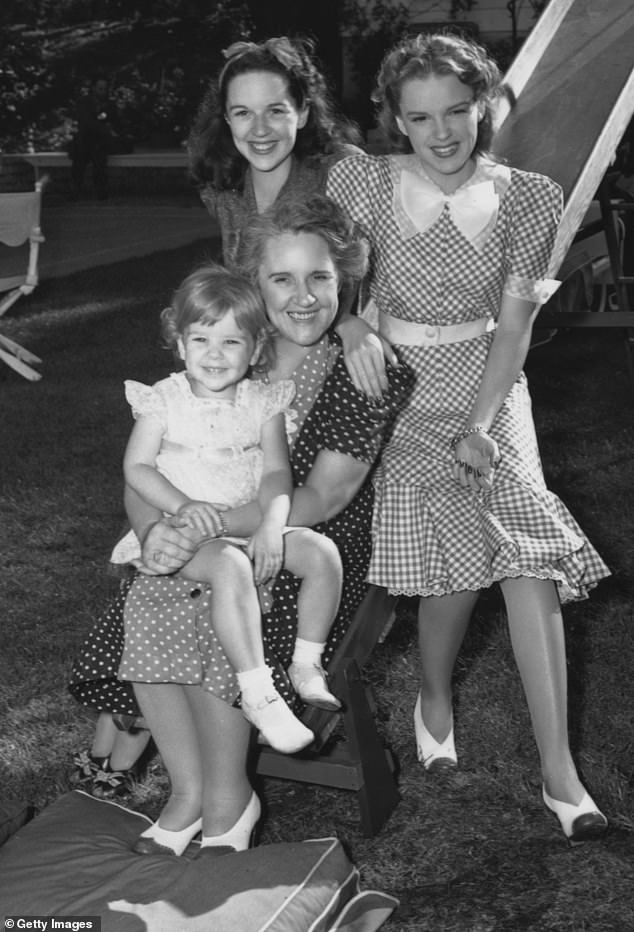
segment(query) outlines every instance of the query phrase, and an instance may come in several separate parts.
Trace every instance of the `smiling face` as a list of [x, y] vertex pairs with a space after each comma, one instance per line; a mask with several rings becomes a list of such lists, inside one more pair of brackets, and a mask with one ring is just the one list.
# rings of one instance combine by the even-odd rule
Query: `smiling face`
[[310, 347], [319, 341], [334, 321], [338, 307], [338, 273], [325, 240], [316, 233], [283, 233], [268, 240], [264, 245], [258, 277], [258, 282], [266, 306], [268, 319], [277, 332], [277, 346], [286, 341], [297, 346]]
[[231, 399], [235, 398], [236, 384], [245, 377], [251, 364], [255, 362], [257, 355], [256, 343], [252, 335], [237, 325], [233, 311], [230, 310], [214, 323], [198, 322], [188, 325], [183, 336], [177, 343], [179, 355], [184, 361], [189, 381], [193, 394], [198, 397], [220, 397]]
[[236, 149], [248, 162], [252, 171], [278, 174], [285, 178], [290, 170], [290, 159], [296, 140], [298, 130], [304, 126], [308, 117], [308, 106], [299, 111], [289, 92], [287, 83], [281, 75], [265, 71], [257, 71], [236, 75], [228, 84], [225, 114]]
[[477, 138], [479, 121], [484, 111], [483, 106], [474, 100], [472, 89], [453, 75], [433, 75], [404, 81], [401, 89], [399, 114], [396, 119], [399, 130], [407, 136], [427, 175], [446, 193], [452, 193], [472, 175], [475, 168], [473, 154]]

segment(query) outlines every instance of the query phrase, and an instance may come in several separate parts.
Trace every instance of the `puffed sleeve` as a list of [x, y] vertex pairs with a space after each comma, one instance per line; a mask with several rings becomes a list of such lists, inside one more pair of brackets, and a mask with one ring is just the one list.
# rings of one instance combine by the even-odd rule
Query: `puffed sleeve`
[[547, 177], [536, 173], [523, 173], [517, 193], [517, 202], [513, 207], [513, 227], [507, 253], [507, 267], [504, 292], [511, 296], [544, 304], [555, 292], [559, 284], [556, 280], [547, 277], [556, 235], [561, 218], [563, 202], [563, 193], [559, 185]]
[[369, 173], [371, 166], [371, 157], [363, 154], [346, 157], [338, 162], [329, 170], [326, 193], [358, 223], [366, 234], [370, 232], [373, 222], [371, 188]]
[[291, 435], [297, 431], [296, 420], [297, 414], [290, 406], [296, 392], [296, 388], [294, 380], [281, 380], [272, 384], [256, 383], [262, 394], [262, 421], [266, 421], [281, 413], [285, 414], [285, 424], [287, 437], [290, 441]]
[[326, 417], [320, 426], [319, 446], [323, 449], [348, 455], [369, 464], [375, 461], [379, 452], [385, 430], [403, 404], [413, 385], [414, 375], [407, 366], [396, 367], [386, 364], [389, 387], [380, 402], [374, 401], [355, 388], [346, 369], [342, 353], [338, 359], [324, 387], [328, 400]]
[[158, 420], [165, 431], [167, 410], [166, 400], [160, 391], [154, 386], [150, 386], [131, 380], [125, 380], [124, 385], [126, 399], [131, 407], [133, 416], [136, 420], [139, 416], [150, 416]]

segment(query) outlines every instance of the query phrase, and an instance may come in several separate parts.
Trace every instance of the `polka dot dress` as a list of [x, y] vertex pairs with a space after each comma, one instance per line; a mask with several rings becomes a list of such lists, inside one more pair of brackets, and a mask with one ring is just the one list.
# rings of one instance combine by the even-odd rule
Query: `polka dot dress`
[[[76, 661], [69, 688], [81, 703], [106, 711], [134, 714], [138, 712], [130, 684], [117, 679], [123, 648], [123, 606], [130, 589], [128, 611], [144, 620], [123, 654], [120, 676], [147, 682], [198, 683], [221, 699], [235, 703], [238, 697], [237, 680], [214, 633], [207, 590], [177, 577], [137, 577], [132, 584], [124, 583], [118, 597], [87, 638]], [[298, 410], [299, 429], [290, 453], [295, 486], [304, 484], [321, 449], [344, 454], [371, 465], [376, 460], [381, 442], [381, 428], [408, 387], [409, 373], [404, 369], [390, 371], [391, 389], [384, 408], [379, 410], [351, 384], [335, 336], [314, 348], [293, 376], [298, 389], [294, 405]], [[336, 542], [345, 568], [342, 601], [328, 640], [324, 660], [327, 664], [366, 591], [365, 577], [370, 555], [372, 491], [370, 477], [350, 504], [335, 518], [315, 528]], [[295, 700], [285, 672], [290, 662], [295, 642], [298, 580], [284, 570], [275, 581], [272, 609], [263, 619], [265, 653], [279, 689], [289, 701]]]
[[[501, 461], [491, 493], [466, 491], [451, 479], [451, 438], [465, 427], [477, 394], [493, 337], [485, 334], [469, 341], [433, 346], [395, 346], [400, 357], [415, 373], [415, 387], [399, 413], [377, 470], [372, 559], [367, 578], [397, 594], [439, 596], [461, 590], [479, 590], [507, 577], [530, 576], [555, 580], [562, 600], [582, 598], [609, 571], [562, 502], [545, 487], [525, 376], [521, 374], [508, 394], [489, 432], [499, 445]], [[503, 292], [538, 300], [547, 271], [560, 212], [560, 189], [547, 177], [482, 162], [465, 187], [481, 185], [493, 190], [491, 221], [472, 241], [453, 220], [449, 198], [429, 226], [415, 225], [416, 209], [403, 198], [405, 187], [420, 169], [415, 156], [362, 156], [342, 160], [330, 173], [328, 192], [362, 226], [372, 244], [371, 294], [379, 310], [406, 321], [441, 326], [497, 317]]]

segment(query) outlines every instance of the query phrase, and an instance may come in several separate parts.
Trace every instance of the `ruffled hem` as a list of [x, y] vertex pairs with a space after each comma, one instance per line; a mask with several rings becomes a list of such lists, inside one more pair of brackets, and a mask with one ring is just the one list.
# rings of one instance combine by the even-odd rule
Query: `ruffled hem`
[[[501, 577], [490, 577], [475, 586], [466, 586], [461, 589], [453, 589], [441, 584], [437, 584], [416, 589], [406, 589], [387, 587], [389, 594], [393, 596], [415, 597], [442, 596], [454, 594], [460, 591], [480, 592], [506, 580], [520, 578], [531, 578], [553, 581], [557, 586], [559, 598], [562, 604], [573, 601], [580, 601], [586, 599], [591, 591], [597, 584], [598, 580], [588, 585], [571, 588], [561, 574], [552, 569], [551, 571], [527, 570], [514, 573], [510, 572]], [[377, 585], [383, 585], [374, 579], [369, 577], [368, 582]]]
[[367, 578], [369, 582], [387, 588], [392, 594], [411, 596], [440, 596], [460, 591], [478, 591], [506, 579], [528, 577], [554, 580], [562, 602], [584, 599], [599, 580], [609, 575], [609, 570], [558, 497], [543, 487], [533, 488], [507, 482], [497, 484], [492, 492], [479, 494], [451, 488], [430, 491], [414, 486], [378, 483], [373, 524], [373, 554]]

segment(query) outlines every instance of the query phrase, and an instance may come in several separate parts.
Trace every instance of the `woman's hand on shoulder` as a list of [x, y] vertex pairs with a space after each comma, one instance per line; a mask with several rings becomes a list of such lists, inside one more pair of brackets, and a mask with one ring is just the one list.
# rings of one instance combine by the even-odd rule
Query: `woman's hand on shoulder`
[[374, 399], [380, 399], [389, 387], [386, 371], [386, 360], [394, 366], [398, 366], [398, 360], [389, 342], [360, 317], [345, 314], [337, 326], [337, 332], [341, 339], [346, 367], [354, 386], [368, 397]]

